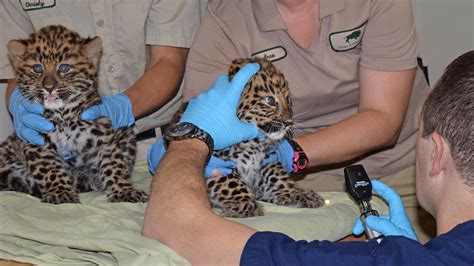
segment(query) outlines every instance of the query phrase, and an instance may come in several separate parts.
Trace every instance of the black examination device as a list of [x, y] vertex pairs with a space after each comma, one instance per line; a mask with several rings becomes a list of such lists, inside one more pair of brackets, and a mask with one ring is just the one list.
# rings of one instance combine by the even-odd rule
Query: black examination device
[[372, 208], [370, 203], [370, 199], [372, 195], [372, 185], [370, 180], [363, 166], [361, 165], [353, 165], [348, 167], [344, 168], [345, 182], [348, 192], [358, 205], [361, 213], [360, 218], [363, 224], [366, 235], [368, 239], [380, 239], [384, 236], [378, 232], [373, 230], [366, 226], [365, 220], [369, 215], [379, 216], [378, 212]]

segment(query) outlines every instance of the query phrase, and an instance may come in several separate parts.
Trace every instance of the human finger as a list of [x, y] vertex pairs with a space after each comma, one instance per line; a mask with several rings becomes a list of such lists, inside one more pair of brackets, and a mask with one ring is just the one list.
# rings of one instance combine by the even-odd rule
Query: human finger
[[23, 136], [23, 140], [25, 140], [30, 143], [34, 145], [39, 146], [44, 145], [45, 142], [43, 137], [36, 131], [32, 129], [28, 128], [25, 127], [22, 131], [21, 134]]
[[94, 105], [94, 106], [88, 108], [84, 111], [83, 111], [81, 115], [81, 119], [86, 120], [94, 120], [98, 118], [99, 117], [104, 116], [101, 111], [100, 107], [98, 105]]
[[366, 224], [369, 228], [382, 234], [386, 236], [391, 235], [403, 235], [401, 229], [400, 229], [394, 224], [388, 220], [382, 217], [372, 216], [368, 216], [366, 219]]
[[371, 181], [374, 191], [382, 197], [388, 202], [389, 206], [390, 215], [392, 216], [396, 216], [401, 214], [401, 212], [404, 212], [404, 208], [403, 203], [400, 197], [397, 193], [397, 192], [387, 185], [378, 180], [373, 180]]
[[243, 67], [239, 70], [233, 78], [230, 86], [227, 92], [227, 99], [229, 103], [233, 105], [237, 105], [243, 90], [244, 90], [245, 86], [248, 82], [255, 74], [260, 69], [260, 65], [257, 63], [248, 63]]
[[36, 103], [32, 103], [26, 100], [22, 101], [22, 105], [25, 109], [27, 111], [31, 113], [36, 113], [34, 114], [42, 115], [44, 112], [44, 107], [41, 105]]
[[49, 132], [51, 131], [55, 128], [53, 124], [42, 116], [34, 113], [25, 113], [22, 117], [22, 121], [25, 126], [34, 130], [38, 131]]

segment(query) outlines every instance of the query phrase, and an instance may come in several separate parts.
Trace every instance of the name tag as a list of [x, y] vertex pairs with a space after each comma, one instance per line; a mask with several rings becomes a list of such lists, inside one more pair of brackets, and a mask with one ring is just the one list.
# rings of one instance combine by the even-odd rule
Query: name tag
[[264, 50], [253, 53], [252, 56], [260, 57], [264, 58], [269, 61], [272, 62], [280, 60], [286, 57], [287, 53], [286, 49], [282, 46], [278, 46], [270, 48]]
[[341, 52], [350, 50], [354, 48], [359, 45], [362, 39], [366, 26], [367, 22], [364, 22], [361, 26], [351, 29], [344, 31], [334, 32], [329, 35], [330, 44], [332, 49], [337, 52]]
[[50, 8], [55, 6], [56, 2], [56, 0], [19, 0], [20, 3], [24, 11], [28, 11], [46, 8]]

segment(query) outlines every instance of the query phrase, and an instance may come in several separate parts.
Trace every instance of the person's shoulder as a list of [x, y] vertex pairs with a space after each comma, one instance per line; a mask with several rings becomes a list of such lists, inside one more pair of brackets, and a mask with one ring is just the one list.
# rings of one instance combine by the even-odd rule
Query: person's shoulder
[[203, 24], [210, 23], [217, 25], [224, 31], [232, 35], [239, 36], [239, 38], [243, 38], [248, 35], [249, 25], [255, 25], [255, 19], [252, 10], [251, 0], [209, 0]]
[[227, 0], [208, 0], [208, 8], [212, 8], [214, 10], [221, 10], [229, 8], [233, 8], [241, 6], [250, 5], [251, 0], [233, 0], [231, 1]]
[[377, 11], [386, 10], [396, 10], [401, 6], [411, 6], [411, 0], [365, 0], [370, 2], [370, 9], [375, 12]]
[[474, 220], [471, 220], [464, 222], [457, 225], [451, 229], [451, 230], [444, 234], [442, 234], [438, 237], [444, 238], [461, 239], [469, 239], [465, 241], [474, 241]]
[[19, 11], [24, 11], [21, 1], [9, 0], [3, 0], [1, 5], [2, 5], [5, 10], [10, 13], [12, 10]]
[[209, 0], [208, 2], [207, 11], [212, 13], [221, 18], [226, 17], [243, 16], [241, 15], [250, 14], [248, 11], [251, 10], [251, 0], [231, 0], [233, 1], [225, 0]]

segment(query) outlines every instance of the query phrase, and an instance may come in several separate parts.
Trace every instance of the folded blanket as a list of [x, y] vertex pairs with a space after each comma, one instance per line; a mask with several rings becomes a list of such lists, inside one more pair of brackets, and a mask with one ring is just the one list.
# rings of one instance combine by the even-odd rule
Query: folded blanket
[[[63, 204], [59, 205], [43, 204], [36, 198], [25, 194], [13, 192], [0, 192], [0, 258], [43, 265], [57, 264], [64, 265], [88, 265], [92, 264], [105, 265], [181, 265], [189, 263], [174, 251], [158, 241], [140, 235], [146, 203], [108, 203], [104, 194], [93, 192], [80, 194], [81, 204]], [[296, 239], [312, 240], [317, 239], [334, 241], [349, 235], [352, 227], [359, 214], [357, 206], [348, 198], [347, 194], [338, 192], [324, 192], [320, 193], [328, 202], [327, 206], [316, 209], [300, 209], [263, 203], [265, 216], [233, 220], [261, 231], [275, 231], [284, 233]], [[133, 175], [134, 183], [148, 191], [152, 176], [147, 172], [145, 163], [138, 163]], [[383, 213], [388, 210], [383, 201], [375, 197], [372, 201], [373, 207]]]

